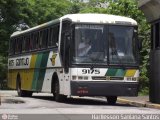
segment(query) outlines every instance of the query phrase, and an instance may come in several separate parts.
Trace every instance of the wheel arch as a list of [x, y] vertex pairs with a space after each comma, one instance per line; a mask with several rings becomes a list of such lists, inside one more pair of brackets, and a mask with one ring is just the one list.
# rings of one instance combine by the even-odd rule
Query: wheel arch
[[21, 81], [20, 74], [18, 71], [16, 79], [16, 90], [18, 86], [18, 82], [20, 82], [21, 85]]
[[57, 81], [60, 82], [57, 80], [59, 80], [57, 72], [54, 72], [52, 76], [51, 87], [51, 92], [53, 93], [54, 88], [55, 90], [54, 86]]

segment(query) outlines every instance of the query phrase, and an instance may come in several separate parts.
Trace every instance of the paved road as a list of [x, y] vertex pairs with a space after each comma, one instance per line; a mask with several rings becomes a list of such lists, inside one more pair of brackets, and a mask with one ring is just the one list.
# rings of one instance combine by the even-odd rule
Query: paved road
[[[65, 103], [58, 103], [53, 100], [52, 99], [52, 94], [44, 93], [34, 93], [33, 96], [34, 97], [28, 98], [17, 97], [17, 95], [16, 91], [0, 91], [2, 102], [1, 106], [0, 107], [0, 114], [47, 114], [94, 114], [160, 114], [160, 110], [148, 108], [131, 106], [129, 105], [118, 103], [115, 105], [108, 105], [105, 99], [103, 98], [97, 98], [83, 97], [81, 98], [77, 97], [71, 98], [66, 100]], [[7, 103], [10, 102], [16, 102], [17, 100], [21, 103]], [[70, 119], [69, 117], [68, 120]]]

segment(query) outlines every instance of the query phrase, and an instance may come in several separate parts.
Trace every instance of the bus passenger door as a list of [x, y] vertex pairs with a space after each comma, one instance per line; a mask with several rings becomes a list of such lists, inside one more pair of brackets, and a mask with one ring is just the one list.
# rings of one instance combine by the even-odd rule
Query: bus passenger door
[[70, 95], [70, 76], [69, 72], [70, 74], [69, 70], [70, 50], [70, 42], [71, 36], [70, 23], [66, 22], [64, 22], [62, 26], [62, 33], [61, 48], [61, 56], [62, 60], [64, 77], [63, 80], [63, 93], [66, 95]]
[[64, 70], [63, 68], [64, 71], [63, 74], [64, 72], [63, 86], [63, 92], [65, 95], [69, 95], [70, 91], [70, 79], [69, 64], [69, 59], [70, 51], [69, 53], [70, 49], [70, 44], [69, 46], [70, 40], [70, 36], [67, 32], [64, 36], [64, 52], [63, 65]]

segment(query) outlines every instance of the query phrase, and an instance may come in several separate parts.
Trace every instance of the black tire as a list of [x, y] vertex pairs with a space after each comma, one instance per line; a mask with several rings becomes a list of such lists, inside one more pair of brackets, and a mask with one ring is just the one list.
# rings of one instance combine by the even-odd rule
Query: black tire
[[63, 102], [66, 98], [66, 96], [65, 95], [61, 95], [60, 92], [59, 81], [57, 79], [56, 82], [55, 81], [53, 92], [54, 100], [58, 102]]
[[19, 97], [31, 97], [33, 92], [31, 91], [26, 91], [21, 89], [21, 82], [20, 77], [17, 77], [17, 92]]
[[116, 104], [117, 98], [117, 96], [106, 96], [108, 104], [112, 105]]

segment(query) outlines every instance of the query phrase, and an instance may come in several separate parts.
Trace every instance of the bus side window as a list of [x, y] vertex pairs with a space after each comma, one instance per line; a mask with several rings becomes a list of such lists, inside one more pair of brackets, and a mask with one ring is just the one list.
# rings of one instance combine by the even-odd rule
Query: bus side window
[[29, 46], [30, 48], [29, 43], [30, 38], [29, 40], [29, 35], [27, 35], [23, 37], [22, 44], [22, 52], [28, 52], [29, 50]]
[[34, 34], [34, 38], [36, 42], [36, 49], [35, 47], [36, 50], [41, 48], [41, 46], [39, 42], [38, 35], [39, 37], [39, 32], [37, 32]]
[[15, 48], [16, 46], [15, 51], [16, 54], [20, 53], [20, 38], [16, 38], [15, 43]]
[[44, 29], [46, 30], [43, 30], [42, 35], [42, 49], [46, 48], [48, 39], [48, 29]]
[[48, 46], [51, 47], [57, 47], [56, 43], [58, 43], [59, 33], [59, 25], [56, 25], [50, 28], [50, 29], [48, 42]]
[[17, 38], [15, 38], [15, 55], [17, 52], [17, 46], [18, 48], [17, 43]]
[[25, 47], [26, 43], [26, 39], [24, 35], [22, 42], [22, 53], [26, 52]]
[[36, 42], [34, 38], [34, 34], [32, 33], [30, 36], [30, 49], [31, 51], [35, 49], [35, 46]]
[[42, 48], [43, 44], [42, 40], [43, 42], [43, 31], [40, 31], [39, 34], [39, 47]]
[[49, 27], [48, 38], [48, 47], [51, 47], [51, 43], [52, 35], [51, 37], [52, 33], [52, 30], [54, 29], [50, 28]]
[[27, 42], [28, 47], [28, 51], [30, 51], [33, 47], [33, 45], [31, 39], [31, 35], [29, 35], [28, 34], [29, 38]]
[[55, 44], [58, 43], [59, 33], [59, 25], [55, 27], [54, 38], [54, 46], [58, 46]]
[[48, 47], [52, 47], [53, 35], [53, 27], [51, 27], [50, 30], [49, 34]]
[[22, 49], [22, 39], [24, 38], [20, 37], [18, 40], [18, 44], [19, 48], [18, 49], [18, 53], [21, 53]]
[[12, 38], [10, 41], [9, 51], [9, 55], [13, 55], [15, 50], [15, 39]]
[[30, 35], [27, 35], [26, 41], [25, 44], [25, 51], [28, 52], [30, 48]]
[[31, 36], [31, 40], [33, 47], [32, 51], [33, 50], [35, 50], [39, 49], [40, 45], [39, 45], [38, 32], [34, 33], [32, 33]]

